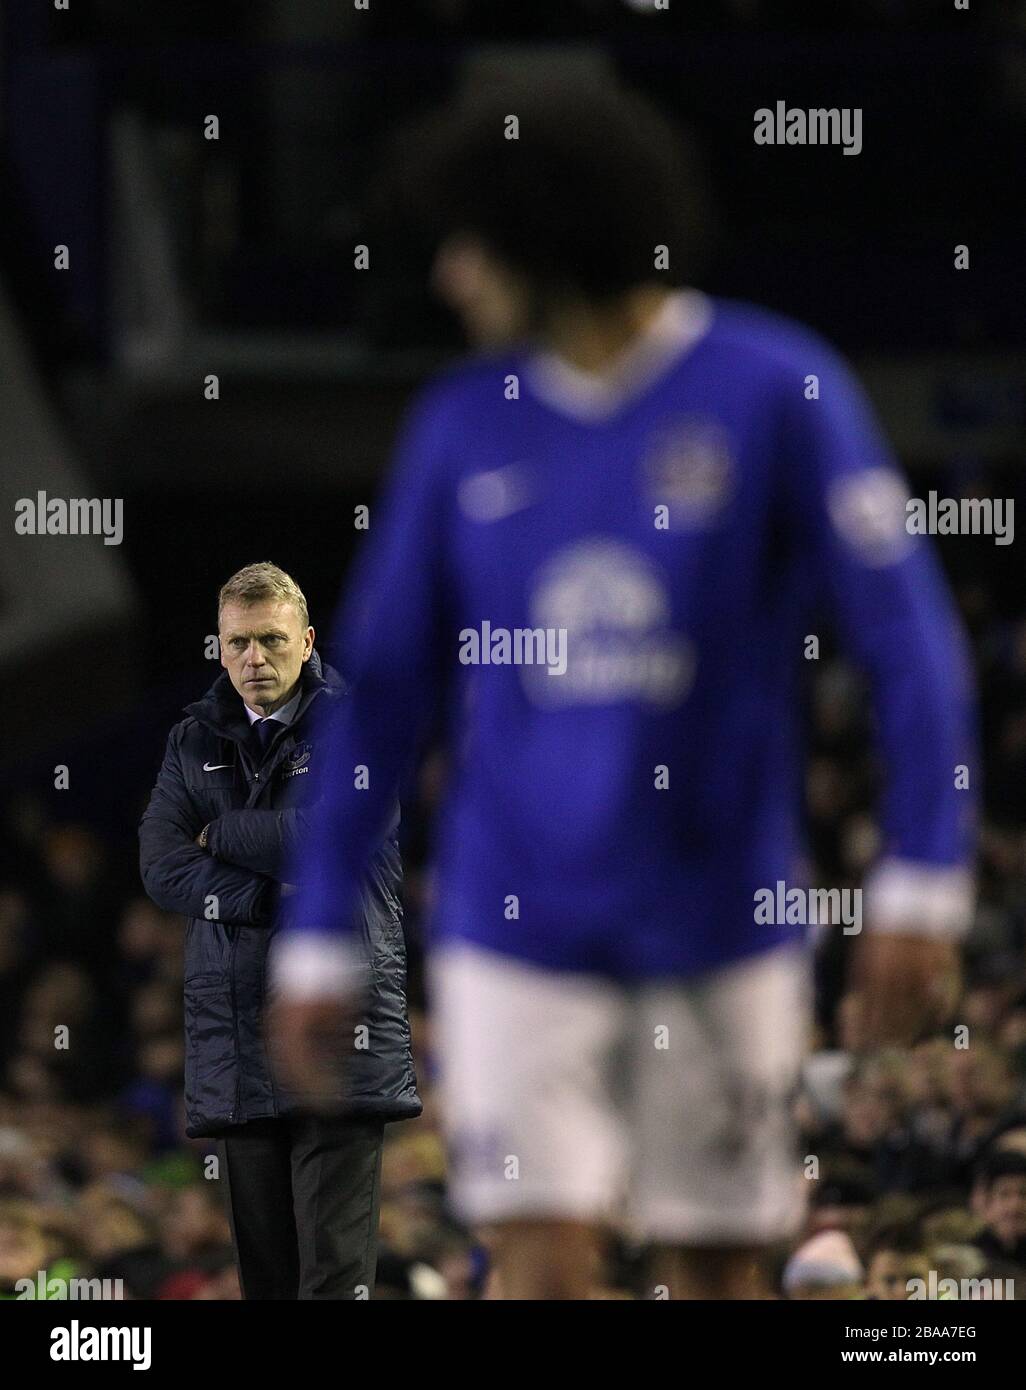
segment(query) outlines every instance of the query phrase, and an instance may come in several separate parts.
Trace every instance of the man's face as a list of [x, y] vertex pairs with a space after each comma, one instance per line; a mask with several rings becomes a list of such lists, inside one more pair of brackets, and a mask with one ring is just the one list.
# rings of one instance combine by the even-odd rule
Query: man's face
[[894, 1096], [887, 1088], [867, 1081], [859, 1081], [849, 1085], [844, 1098], [843, 1115], [845, 1134], [852, 1142], [871, 1143], [881, 1138], [896, 1119]]
[[997, 1178], [992, 1182], [986, 1200], [986, 1216], [987, 1224], [1000, 1240], [1010, 1245], [1026, 1238], [1026, 1176], [1009, 1174]]
[[219, 626], [221, 661], [235, 689], [249, 707], [265, 716], [274, 712], [287, 702], [295, 692], [302, 666], [311, 656], [315, 629], [302, 627], [299, 614], [291, 603], [270, 599], [248, 604], [227, 602], [221, 611]]
[[867, 1271], [866, 1288], [867, 1296], [881, 1300], [903, 1300], [907, 1297], [904, 1285], [902, 1260], [896, 1252], [881, 1250], [876, 1253], [871, 1260]]
[[431, 280], [435, 292], [460, 319], [471, 346], [484, 349], [506, 346], [525, 336], [528, 325], [528, 296], [525, 282], [511, 269], [505, 266], [477, 241], [467, 236], [450, 236], [438, 250], [432, 271]]

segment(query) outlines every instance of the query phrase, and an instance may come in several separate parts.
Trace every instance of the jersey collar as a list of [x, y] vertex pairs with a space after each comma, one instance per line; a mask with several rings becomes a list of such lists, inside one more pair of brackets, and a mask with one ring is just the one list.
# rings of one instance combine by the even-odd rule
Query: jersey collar
[[694, 290], [680, 290], [670, 294], [646, 330], [620, 357], [608, 371], [598, 374], [583, 371], [552, 352], [538, 352], [528, 358], [525, 367], [528, 385], [535, 395], [556, 411], [588, 423], [609, 418], [630, 401], [641, 395], [656, 379], [679, 361], [708, 331], [713, 315], [712, 303], [706, 295]]

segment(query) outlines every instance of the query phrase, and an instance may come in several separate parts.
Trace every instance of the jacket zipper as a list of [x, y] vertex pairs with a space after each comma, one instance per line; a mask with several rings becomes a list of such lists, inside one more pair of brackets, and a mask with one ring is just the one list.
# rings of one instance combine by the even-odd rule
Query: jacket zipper
[[[236, 1082], [234, 1108], [229, 1112], [228, 1123], [235, 1122], [241, 1108], [241, 1047], [239, 1033], [235, 973], [234, 969], [239, 929], [226, 926], [230, 938], [229, 972], [235, 1058]], [[263, 780], [255, 764], [250, 761], [248, 752], [240, 741], [231, 740], [236, 746], [238, 755], [244, 763], [249, 761], [252, 768], [252, 779], [254, 783], [269, 782], [277, 765], [277, 760], [267, 778]], [[261, 1038], [272, 1089], [272, 1097], [276, 1113], [280, 1113], [277, 1090], [266, 1047]], [[323, 687], [319, 687], [313, 692], [309, 701], [297, 711], [297, 716], [305, 714]], [[247, 808], [251, 808], [257, 798], [251, 794], [247, 798]], [[262, 991], [260, 1003], [261, 1011], [264, 996]], [[214, 729], [223, 738], [221, 730]]]
[[229, 972], [235, 1058], [236, 1083], [234, 1108], [229, 1113], [229, 1123], [234, 1122], [240, 1110], [241, 1100], [241, 1047], [238, 1026], [238, 1012], [236, 998], [236, 988], [234, 967], [239, 928], [227, 927], [230, 934]]
[[[229, 964], [233, 1029], [235, 1044], [235, 1064], [236, 1076], [235, 1105], [229, 1116], [230, 1123], [235, 1121], [241, 1110], [241, 1083], [242, 1071], [235, 972], [234, 968], [238, 936], [241, 928], [228, 928], [232, 934]], [[261, 1043], [272, 1088], [272, 1096], [276, 1113], [278, 1113], [277, 1095], [266, 1046], [264, 1042], [261, 1028]], [[238, 752], [244, 764], [249, 761], [252, 771], [253, 783], [261, 783], [261, 775], [256, 766], [250, 759], [248, 751], [239, 743]], [[246, 809], [252, 808], [262, 788], [255, 788], [247, 797]], [[261, 981], [261, 998], [258, 1005], [258, 1018], [262, 1012], [263, 998], [263, 987]], [[269, 775], [265, 782], [271, 781]]]

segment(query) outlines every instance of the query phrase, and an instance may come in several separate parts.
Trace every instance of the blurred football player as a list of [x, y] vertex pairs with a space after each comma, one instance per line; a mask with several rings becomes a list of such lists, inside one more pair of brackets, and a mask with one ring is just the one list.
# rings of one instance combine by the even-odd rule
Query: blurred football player
[[432, 282], [481, 352], [427, 387], [408, 422], [386, 501], [374, 518], [336, 633], [356, 690], [332, 746], [333, 799], [295, 872], [302, 900], [277, 962], [281, 1060], [316, 1090], [319, 1046], [362, 985], [345, 936], [361, 869], [386, 824], [394, 789], [418, 757], [426, 728], [440, 711], [452, 767], [437, 827], [429, 968], [456, 1208], [487, 1231], [503, 1298], [585, 1297], [603, 1225], [621, 1212], [659, 1251], [652, 1287], [671, 1297], [758, 1297], [767, 1293], [759, 1252], [798, 1228], [802, 1182], [793, 1149], [788, 1106], [808, 1037], [807, 915], [790, 909], [800, 878], [803, 771], [799, 669], [825, 611], [846, 654], [869, 675], [887, 784], [880, 810], [881, 853], [865, 885], [865, 911], [835, 928], [858, 932], [856, 971], [867, 1039], [910, 1038], [949, 1008], [971, 906], [971, 689], [962, 633], [930, 545], [906, 530], [905, 483], [848, 368], [815, 334], [773, 314], [687, 289], [693, 189], [673, 131], [637, 96], [568, 85], [469, 97], [400, 146], [419, 214], [438, 239]]

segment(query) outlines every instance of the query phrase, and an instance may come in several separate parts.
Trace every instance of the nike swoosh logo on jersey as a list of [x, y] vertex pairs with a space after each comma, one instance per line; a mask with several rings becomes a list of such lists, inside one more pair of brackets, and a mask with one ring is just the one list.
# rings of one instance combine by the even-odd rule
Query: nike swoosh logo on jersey
[[501, 468], [467, 476], [458, 487], [458, 500], [463, 513], [472, 520], [485, 523], [502, 519], [531, 505], [534, 498], [522, 465], [512, 464]]
[[203, 769], [205, 771], [210, 771], [222, 769], [230, 767], [232, 765], [228, 764], [212, 765], [205, 762]]

